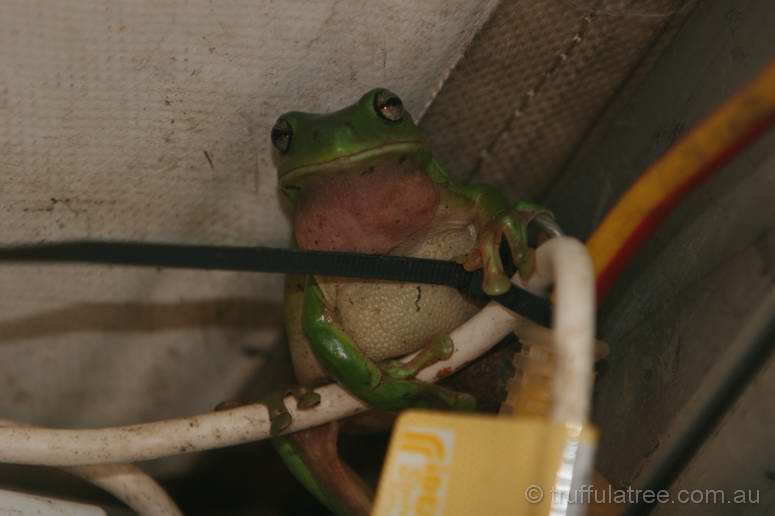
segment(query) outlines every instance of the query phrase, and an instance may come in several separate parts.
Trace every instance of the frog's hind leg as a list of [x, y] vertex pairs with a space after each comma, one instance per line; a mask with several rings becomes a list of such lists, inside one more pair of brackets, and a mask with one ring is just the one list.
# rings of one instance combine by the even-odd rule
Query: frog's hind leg
[[[327, 373], [346, 389], [372, 406], [383, 410], [394, 411], [414, 406], [423, 407], [443, 407], [455, 409], [473, 409], [476, 403], [472, 396], [413, 379], [417, 372], [428, 365], [452, 354], [452, 342], [447, 338], [435, 339], [409, 363], [388, 362], [381, 367], [365, 356], [348, 335], [335, 325], [329, 314], [320, 288], [313, 283], [308, 283], [305, 288], [301, 323], [314, 354]], [[339, 457], [337, 447], [338, 422], [273, 439], [276, 448], [289, 468], [305, 487], [336, 514], [369, 514], [372, 502], [372, 494], [366, 485]], [[282, 409], [273, 410], [279, 426], [285, 421]]]
[[327, 424], [291, 434], [274, 438], [273, 443], [283, 461], [297, 479], [322, 503], [331, 511], [341, 516], [365, 516], [370, 513], [373, 495], [371, 490], [350, 467], [341, 460], [338, 453], [337, 444], [339, 429], [339, 423], [335, 421]]
[[476, 407], [474, 398], [468, 394], [460, 393], [436, 385], [412, 379], [418, 370], [450, 354], [453, 345], [448, 338], [437, 339], [408, 364], [398, 365], [392, 361], [381, 367], [367, 357], [346, 333], [336, 326], [329, 314], [320, 288], [315, 283], [310, 283], [305, 287], [302, 320], [302, 326], [317, 359], [330, 376], [351, 393], [372, 406], [383, 410], [394, 411], [412, 407], [440, 407], [459, 410], [472, 410]]

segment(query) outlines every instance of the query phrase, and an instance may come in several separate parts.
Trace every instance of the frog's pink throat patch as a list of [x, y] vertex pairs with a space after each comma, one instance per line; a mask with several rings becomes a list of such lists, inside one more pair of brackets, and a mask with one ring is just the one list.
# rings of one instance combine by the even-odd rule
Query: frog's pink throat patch
[[390, 251], [407, 238], [431, 223], [440, 199], [438, 187], [413, 160], [398, 161], [394, 159], [386, 162], [362, 166], [357, 170], [323, 176], [309, 181], [298, 198], [293, 221], [295, 240], [302, 250], [329, 250], [384, 254]]

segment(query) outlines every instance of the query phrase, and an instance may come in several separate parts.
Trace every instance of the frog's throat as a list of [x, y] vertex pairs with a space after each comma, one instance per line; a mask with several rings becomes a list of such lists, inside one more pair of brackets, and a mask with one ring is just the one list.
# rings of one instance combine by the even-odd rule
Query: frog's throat
[[351, 167], [361, 162], [388, 155], [398, 155], [416, 152], [429, 149], [429, 143], [421, 141], [406, 142], [387, 144], [349, 155], [318, 163], [306, 165], [285, 172], [280, 178], [280, 182], [283, 187], [298, 185], [299, 187], [303, 179], [312, 175], [318, 175], [338, 172]]

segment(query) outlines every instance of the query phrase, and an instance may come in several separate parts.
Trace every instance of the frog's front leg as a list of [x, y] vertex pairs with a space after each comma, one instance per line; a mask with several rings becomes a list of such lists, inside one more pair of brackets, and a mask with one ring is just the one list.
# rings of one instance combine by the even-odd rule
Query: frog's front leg
[[537, 218], [546, 221], [546, 225], [552, 224], [553, 215], [550, 211], [539, 205], [523, 202], [510, 205], [504, 195], [494, 187], [486, 185], [475, 185], [467, 186], [449, 185], [451, 191], [472, 201], [477, 212], [477, 224], [479, 231], [478, 242], [462, 264], [469, 270], [483, 268], [484, 274], [483, 290], [490, 295], [502, 295], [510, 289], [511, 283], [505, 272], [500, 255], [501, 240], [505, 237], [513, 260], [519, 271], [521, 276], [526, 277], [531, 274], [534, 266], [534, 255], [528, 244], [528, 225]]
[[460, 393], [432, 384], [412, 379], [417, 368], [426, 365], [436, 359], [436, 347], [441, 348], [442, 355], [451, 353], [451, 341], [440, 339], [432, 343], [430, 350], [423, 350], [415, 361], [408, 363], [404, 369], [391, 360], [382, 367], [367, 357], [344, 331], [333, 322], [320, 288], [311, 281], [305, 288], [302, 321], [303, 331], [309, 340], [314, 354], [325, 370], [344, 388], [373, 407], [383, 410], [394, 411], [412, 407], [440, 407], [461, 410], [472, 410], [476, 407], [474, 398], [468, 394]]

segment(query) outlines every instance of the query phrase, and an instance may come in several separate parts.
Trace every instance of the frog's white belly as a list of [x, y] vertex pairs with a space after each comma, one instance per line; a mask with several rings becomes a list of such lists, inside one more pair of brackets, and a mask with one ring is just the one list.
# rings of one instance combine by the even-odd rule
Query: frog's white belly
[[[335, 318], [342, 328], [369, 358], [378, 361], [411, 353], [428, 344], [432, 337], [447, 334], [476, 313], [478, 307], [453, 288], [441, 286], [386, 282], [366, 282], [338, 279], [334, 285], [326, 285], [324, 289], [335, 296]], [[445, 229], [423, 237], [421, 241], [411, 242], [396, 249], [392, 254], [439, 259], [449, 259], [469, 253], [475, 243], [476, 235], [470, 227], [464, 226]]]
[[[328, 314], [335, 322], [370, 359], [378, 361], [407, 354], [422, 348], [435, 336], [446, 335], [476, 313], [478, 306], [451, 287], [372, 281], [366, 282], [341, 278], [316, 277], [316, 282], [324, 295]], [[468, 201], [443, 193], [433, 223], [426, 229], [393, 249], [390, 254], [439, 259], [450, 259], [467, 254], [475, 245], [477, 237], [473, 224], [474, 211]], [[318, 385], [326, 381], [327, 375], [315, 357], [308, 340], [302, 329], [302, 315], [305, 278], [297, 276], [289, 276], [286, 285], [285, 319], [293, 363], [298, 381], [305, 385]]]

